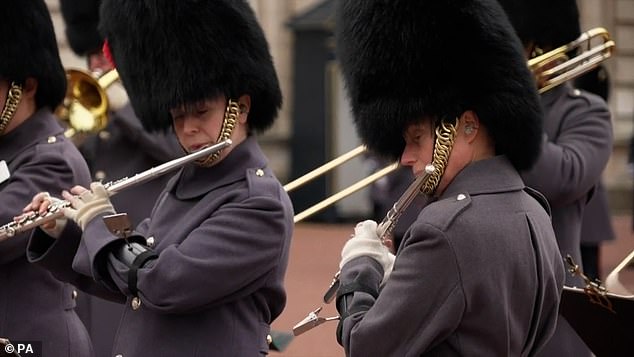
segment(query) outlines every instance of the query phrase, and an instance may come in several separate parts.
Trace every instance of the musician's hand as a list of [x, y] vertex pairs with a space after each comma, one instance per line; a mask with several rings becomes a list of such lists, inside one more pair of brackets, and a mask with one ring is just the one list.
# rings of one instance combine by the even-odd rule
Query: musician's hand
[[381, 283], [383, 285], [391, 273], [394, 262], [394, 255], [390, 253], [387, 247], [382, 244], [377, 234], [377, 223], [371, 220], [367, 220], [357, 224], [354, 235], [347, 241], [342, 250], [341, 254], [342, 258], [340, 262], [340, 268], [353, 259], [362, 256], [367, 256], [372, 258], [379, 262], [383, 268], [384, 272], [384, 276]]
[[81, 186], [75, 186], [69, 191], [63, 191], [62, 196], [71, 203], [71, 208], [64, 209], [64, 215], [73, 220], [84, 230], [86, 226], [93, 218], [102, 213], [116, 213], [109, 199], [108, 193], [104, 186], [99, 182], [92, 182], [90, 191]]
[[[29, 218], [35, 218], [31, 215], [36, 214], [43, 217], [47, 212], [51, 204], [63, 202], [60, 199], [53, 197], [47, 192], [40, 192], [34, 196], [31, 202], [23, 208], [23, 214], [14, 218], [14, 221], [19, 222], [24, 219]], [[61, 217], [47, 222], [41, 225], [40, 228], [51, 237], [57, 239], [61, 234], [67, 222], [66, 217], [62, 216]]]

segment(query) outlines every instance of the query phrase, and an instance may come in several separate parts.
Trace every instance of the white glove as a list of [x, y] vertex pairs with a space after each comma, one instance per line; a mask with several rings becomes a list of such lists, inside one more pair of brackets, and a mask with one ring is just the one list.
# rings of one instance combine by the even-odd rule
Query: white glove
[[340, 268], [353, 259], [362, 256], [367, 256], [379, 262], [383, 268], [384, 272], [384, 276], [381, 283], [382, 286], [389, 276], [393, 267], [395, 256], [389, 252], [388, 248], [382, 244], [377, 234], [377, 223], [371, 220], [367, 220], [357, 224], [354, 234], [346, 243], [343, 248], [341, 254]]
[[64, 215], [68, 218], [74, 221], [84, 230], [86, 226], [93, 218], [102, 213], [116, 213], [116, 212], [109, 199], [108, 193], [104, 186], [99, 182], [93, 182], [90, 186], [91, 190], [87, 190], [78, 195], [73, 196], [66, 192], [64, 193], [64, 197], [71, 203], [71, 207], [65, 208], [64, 211]]

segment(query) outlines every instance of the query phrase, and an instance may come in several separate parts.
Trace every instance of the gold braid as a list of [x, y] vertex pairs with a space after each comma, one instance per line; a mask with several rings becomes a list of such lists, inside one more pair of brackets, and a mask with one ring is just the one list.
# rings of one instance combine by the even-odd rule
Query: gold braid
[[436, 137], [433, 155], [433, 159], [432, 163], [435, 167], [435, 171], [431, 175], [421, 189], [421, 192], [427, 195], [430, 195], [434, 193], [446, 168], [450, 154], [454, 145], [456, 133], [456, 128], [458, 124], [458, 119], [457, 117], [454, 123], [448, 123], [443, 120], [436, 128]]
[[13, 82], [12, 83], [7, 95], [7, 99], [4, 107], [0, 116], [0, 135], [2, 135], [15, 113], [20, 102], [22, 95], [22, 86]]
[[[224, 118], [223, 122], [217, 142], [223, 141], [229, 139], [236, 124], [239, 113], [239, 104], [235, 101], [230, 98], [226, 107]], [[205, 158], [195, 161], [200, 166], [207, 167], [211, 166], [214, 161], [217, 160], [220, 155], [221, 151], [218, 151]]]

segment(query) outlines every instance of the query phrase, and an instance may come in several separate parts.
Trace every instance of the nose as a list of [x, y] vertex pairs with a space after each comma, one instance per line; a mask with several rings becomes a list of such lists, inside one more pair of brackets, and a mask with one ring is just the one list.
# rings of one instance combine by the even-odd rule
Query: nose
[[400, 162], [402, 166], [413, 166], [416, 162], [416, 156], [411, 146], [406, 144], [400, 159]]
[[198, 132], [198, 121], [194, 118], [191, 116], [185, 116], [182, 120], [183, 132], [186, 134], [193, 134]]

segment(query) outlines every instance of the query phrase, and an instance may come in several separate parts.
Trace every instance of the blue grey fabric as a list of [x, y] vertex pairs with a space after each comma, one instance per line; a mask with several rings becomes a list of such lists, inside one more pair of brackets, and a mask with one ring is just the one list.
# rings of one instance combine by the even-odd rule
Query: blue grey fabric
[[[28, 263], [25, 252], [30, 232], [24, 232], [0, 243], [0, 321], [0, 336], [14, 341], [42, 341], [42, 355], [82, 357], [92, 356], [92, 348], [86, 330], [74, 311], [76, 294], [70, 284], [59, 281], [47, 270]], [[48, 109], [41, 109], [19, 126], [0, 138], [0, 159], [6, 162], [11, 175], [8, 180], [0, 182], [0, 221], [4, 224], [12, 221], [38, 192], [45, 191], [60, 198], [61, 191], [77, 184], [90, 184], [90, 174], [84, 160], [74, 145], [63, 136], [63, 129]]]
[[[291, 202], [279, 182], [267, 166], [267, 162], [255, 139], [250, 137], [216, 165], [208, 168], [188, 164], [176, 174], [158, 199], [151, 216], [137, 227], [135, 234], [154, 238], [158, 258], [138, 272], [138, 285], [141, 307], [135, 310], [131, 305], [131, 295], [128, 289], [128, 267], [110, 253], [110, 244], [117, 244], [118, 238], [110, 234], [99, 216], [88, 223], [71, 266], [78, 274], [91, 277], [127, 299], [126, 305], [112, 353], [127, 356], [252, 356], [268, 353], [267, 336], [271, 323], [284, 309], [286, 297], [283, 285], [293, 227], [293, 212]], [[63, 245], [65, 241], [79, 241], [78, 234], [70, 234], [70, 226], [45, 254], [54, 254], [57, 245]], [[32, 237], [31, 244], [41, 243], [47, 239], [39, 229]], [[60, 266], [49, 268], [69, 272], [70, 266]], [[47, 256], [39, 256], [43, 265]]]
[[[439, 199], [425, 207], [405, 235], [397, 253], [393, 271], [377, 299], [366, 293], [356, 292], [348, 297], [348, 309], [355, 312], [343, 322], [343, 343], [347, 356], [531, 356], [544, 345], [554, 331], [565, 272], [548, 214], [542, 203], [527, 193], [519, 174], [504, 156], [470, 163], [454, 179]], [[362, 277], [367, 285], [373, 280], [377, 290], [384, 272], [369, 258], [363, 257], [352, 261], [341, 268], [341, 285], [347, 285]]]

